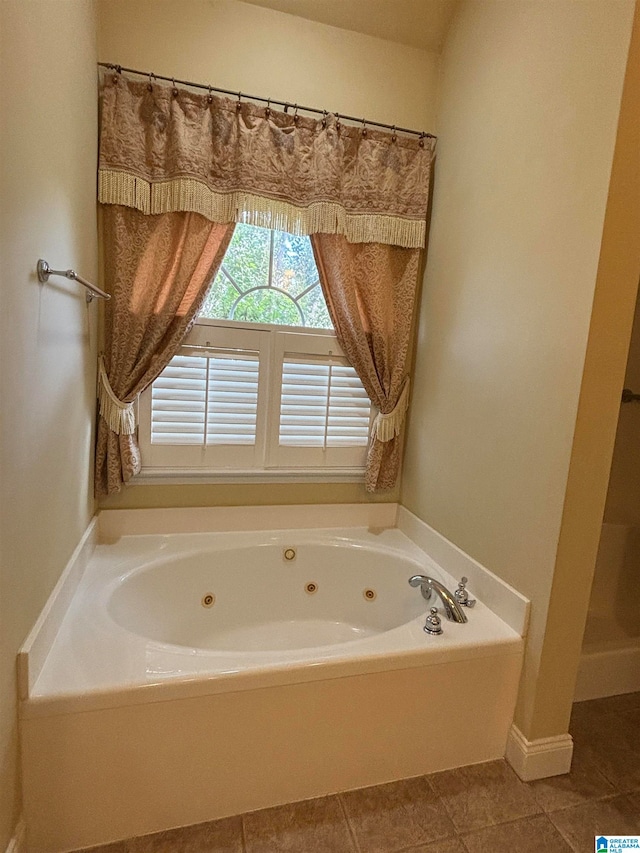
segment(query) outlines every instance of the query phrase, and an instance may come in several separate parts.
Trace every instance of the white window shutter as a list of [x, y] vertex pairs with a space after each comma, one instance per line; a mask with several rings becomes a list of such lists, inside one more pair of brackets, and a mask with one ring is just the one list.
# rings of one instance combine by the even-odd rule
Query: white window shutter
[[151, 416], [151, 444], [186, 445], [201, 445], [204, 440], [204, 431], [206, 412], [207, 374], [207, 357], [176, 355], [152, 385]]
[[258, 354], [219, 354], [204, 356], [176, 355], [153, 384], [151, 408], [151, 444], [186, 445], [233, 444], [254, 444], [256, 439], [259, 363]]
[[354, 369], [347, 362], [333, 335], [273, 329], [255, 329], [221, 321], [196, 323], [182, 349], [140, 399], [139, 437], [144, 470], [169, 472], [173, 469], [182, 477], [190, 468], [202, 472], [299, 471], [361, 471], [364, 466], [372, 416], [370, 401]]
[[371, 414], [371, 404], [366, 392], [354, 368], [345, 364], [333, 364], [331, 370], [331, 374], [326, 444], [330, 447], [340, 447], [355, 446], [366, 447], [368, 443]]
[[208, 385], [206, 421], [207, 425], [206, 444], [254, 444], [256, 440], [256, 431], [258, 396], [259, 362], [258, 355], [225, 355], [213, 355], [208, 360]]
[[283, 362], [279, 435], [279, 444], [293, 446], [324, 446], [329, 395], [329, 365], [315, 362], [306, 362], [285, 358]]
[[281, 446], [340, 447], [367, 446], [370, 418], [370, 402], [354, 368], [331, 358], [327, 361], [317, 360], [302, 360], [293, 356], [283, 358], [279, 439]]

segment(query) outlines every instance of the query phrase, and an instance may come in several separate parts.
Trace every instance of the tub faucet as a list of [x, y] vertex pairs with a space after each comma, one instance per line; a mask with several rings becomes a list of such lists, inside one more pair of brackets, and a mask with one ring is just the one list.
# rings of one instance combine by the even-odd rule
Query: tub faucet
[[428, 601], [430, 600], [433, 592], [437, 594], [442, 602], [446, 618], [450, 621], [458, 623], [467, 623], [467, 617], [453, 595], [445, 586], [435, 579], [424, 575], [414, 575], [409, 580], [409, 584], [413, 587], [420, 587], [423, 597]]

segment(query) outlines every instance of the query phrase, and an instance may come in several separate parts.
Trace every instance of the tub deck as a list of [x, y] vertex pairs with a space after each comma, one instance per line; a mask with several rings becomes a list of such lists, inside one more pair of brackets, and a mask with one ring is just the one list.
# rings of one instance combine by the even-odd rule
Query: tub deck
[[[268, 543], [281, 547], [322, 542], [343, 548], [380, 548], [392, 561], [395, 556], [415, 560], [413, 571], [425, 572], [456, 588], [453, 580], [398, 529], [373, 534], [365, 529], [346, 528], [322, 530], [196, 534], [177, 536], [126, 536], [114, 544], [97, 546], [23, 710], [23, 717], [37, 716], [204, 695], [376, 672], [493, 656], [498, 653], [520, 653], [522, 638], [480, 601], [468, 612], [469, 623], [460, 625], [443, 620], [444, 635], [433, 637], [422, 631], [428, 607], [417, 590], [400, 590], [415, 600], [418, 617], [393, 629], [346, 642], [294, 650], [222, 651], [164, 643], [121, 628], [107, 613], [108, 598], [126, 575], [141, 564], [147, 567], [200, 551], [215, 552]], [[405, 585], [412, 570], [407, 570], [407, 579], [400, 573], [396, 583]], [[247, 589], [247, 595], [261, 594]]]

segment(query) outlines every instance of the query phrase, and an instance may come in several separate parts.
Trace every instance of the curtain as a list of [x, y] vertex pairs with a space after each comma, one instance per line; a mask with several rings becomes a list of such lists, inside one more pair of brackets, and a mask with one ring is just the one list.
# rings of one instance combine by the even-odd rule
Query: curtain
[[400, 462], [400, 435], [409, 397], [407, 358], [421, 250], [425, 246], [430, 173], [434, 152], [433, 140], [345, 125], [336, 114], [318, 119], [173, 87], [131, 80], [116, 71], [103, 79], [98, 180], [98, 196], [104, 207], [106, 280], [113, 297], [106, 310], [106, 347], [99, 388], [100, 412], [97, 441], [96, 488], [99, 495], [119, 490], [140, 468], [133, 404], [138, 394], [157, 377], [179, 346], [199, 310], [237, 222], [311, 235], [324, 293], [339, 341], [378, 411], [368, 452], [366, 487], [373, 492], [394, 486]]
[[234, 224], [215, 224], [197, 213], [181, 212], [146, 215], [132, 208], [109, 204], [103, 208], [103, 230], [105, 269], [105, 285], [112, 298], [105, 304], [105, 328], [104, 355], [99, 370], [99, 411], [96, 446], [95, 485], [98, 496], [120, 491], [122, 485], [140, 470], [140, 454], [136, 439], [134, 402], [139, 394], [154, 381], [177, 351], [200, 310], [210, 285], [220, 265], [234, 229]]
[[379, 411], [373, 426], [367, 457], [365, 484], [369, 492], [388, 490], [394, 486], [399, 472], [401, 433], [409, 398], [408, 355], [421, 254], [420, 250], [376, 243], [349, 243], [343, 235], [315, 234], [311, 239], [322, 286], [328, 308], [340, 345], [358, 374], [370, 399]]
[[197, 212], [211, 220], [224, 223], [242, 222], [297, 234], [341, 233], [351, 242], [377, 242], [409, 247], [424, 247], [433, 140], [345, 125], [336, 114], [317, 119], [233, 100], [144, 81], [133, 81], [118, 73], [108, 73], [103, 82], [98, 180], [99, 199], [102, 203], [127, 205], [148, 214], [181, 211]]

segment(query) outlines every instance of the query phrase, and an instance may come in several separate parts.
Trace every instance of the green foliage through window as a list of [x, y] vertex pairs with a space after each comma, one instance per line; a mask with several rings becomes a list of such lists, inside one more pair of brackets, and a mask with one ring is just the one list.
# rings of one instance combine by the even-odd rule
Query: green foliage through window
[[237, 224], [223, 262], [216, 276], [200, 314], [202, 318], [317, 328], [333, 328], [323, 295], [309, 237], [242, 224]]

